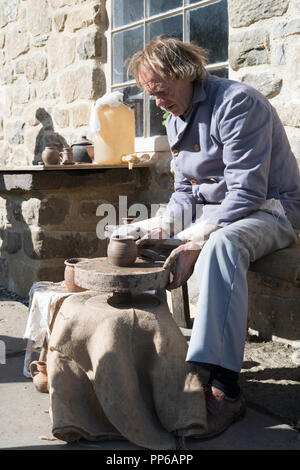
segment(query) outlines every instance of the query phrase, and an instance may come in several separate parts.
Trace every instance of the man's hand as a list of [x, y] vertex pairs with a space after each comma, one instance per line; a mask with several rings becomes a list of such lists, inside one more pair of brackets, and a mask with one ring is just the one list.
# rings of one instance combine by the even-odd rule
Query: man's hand
[[162, 242], [164, 238], [163, 232], [162, 228], [155, 228], [151, 230], [145, 235], [140, 239], [136, 241], [136, 245], [140, 248], [154, 248], [159, 246]]
[[167, 259], [164, 264], [164, 268], [169, 268], [173, 275], [173, 279], [167, 287], [170, 290], [175, 289], [183, 285], [189, 279], [193, 272], [195, 264], [197, 260], [201, 250], [198, 245], [191, 241], [179, 246], [173, 250]]

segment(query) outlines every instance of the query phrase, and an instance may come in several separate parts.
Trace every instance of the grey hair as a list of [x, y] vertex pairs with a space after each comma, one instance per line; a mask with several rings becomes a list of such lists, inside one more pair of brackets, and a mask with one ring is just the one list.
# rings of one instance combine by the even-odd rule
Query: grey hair
[[191, 81], [195, 80], [200, 82], [203, 80], [205, 72], [205, 66], [207, 54], [206, 50], [192, 43], [186, 43], [174, 38], [164, 38], [158, 37], [150, 42], [144, 49], [135, 53], [131, 58], [128, 65], [128, 76], [134, 76], [138, 86], [142, 88], [139, 79], [139, 74], [141, 67], [150, 67], [157, 74], [163, 78], [176, 79], [187, 79]]

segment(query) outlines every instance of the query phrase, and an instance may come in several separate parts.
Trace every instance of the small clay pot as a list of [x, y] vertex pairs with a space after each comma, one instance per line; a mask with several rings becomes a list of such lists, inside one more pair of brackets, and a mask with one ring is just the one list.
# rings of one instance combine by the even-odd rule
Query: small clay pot
[[123, 238], [115, 236], [111, 238], [108, 246], [107, 254], [108, 260], [112, 265], [117, 266], [124, 267], [132, 265], [137, 258], [138, 250], [137, 246], [133, 237], [129, 237]]
[[63, 152], [60, 152], [60, 161], [62, 165], [67, 165], [74, 164], [74, 160], [72, 148], [63, 148]]
[[87, 258], [70, 258], [66, 260], [65, 260], [64, 264], [65, 264], [64, 278], [66, 287], [68, 291], [73, 292], [82, 292], [87, 290], [75, 284], [74, 278], [75, 272], [75, 266], [78, 262], [87, 260]]
[[[33, 382], [37, 390], [43, 393], [47, 393], [49, 392], [49, 388], [47, 370], [47, 363], [44, 361], [32, 361], [30, 365], [30, 373], [33, 379]], [[36, 366], [38, 373], [34, 374], [34, 366]]]
[[92, 161], [92, 157], [91, 159], [87, 147], [92, 145], [90, 141], [86, 139], [86, 136], [83, 136], [80, 141], [76, 143], [71, 146], [73, 150], [74, 158], [75, 162], [80, 163], [91, 163]]
[[54, 165], [59, 164], [60, 156], [60, 154], [56, 147], [45, 147], [44, 151], [42, 153], [42, 158], [44, 165]]
[[87, 145], [86, 148], [86, 150], [90, 159], [93, 164], [94, 162], [94, 146], [92, 145]]

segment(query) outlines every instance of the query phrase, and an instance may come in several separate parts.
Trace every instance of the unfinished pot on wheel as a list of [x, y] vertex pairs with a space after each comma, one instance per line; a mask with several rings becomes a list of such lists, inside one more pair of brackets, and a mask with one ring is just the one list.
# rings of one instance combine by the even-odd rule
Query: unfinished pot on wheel
[[134, 238], [129, 236], [125, 238], [120, 237], [116, 236], [117, 237], [112, 237], [108, 246], [107, 255], [109, 261], [112, 265], [117, 266], [124, 267], [129, 266], [133, 264], [137, 257], [138, 251], [136, 243]]

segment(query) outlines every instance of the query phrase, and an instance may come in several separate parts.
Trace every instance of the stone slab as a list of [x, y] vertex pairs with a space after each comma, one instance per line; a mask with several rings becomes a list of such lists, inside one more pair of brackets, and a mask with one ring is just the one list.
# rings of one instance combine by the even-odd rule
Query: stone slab
[[92, 290], [103, 292], [127, 292], [133, 290], [145, 292], [144, 291], [161, 289], [165, 288], [169, 280], [169, 271], [163, 268], [164, 261], [151, 262], [138, 258], [131, 267], [119, 267], [111, 265], [107, 258], [96, 258], [91, 260], [81, 262], [75, 265], [75, 283], [81, 287]]

